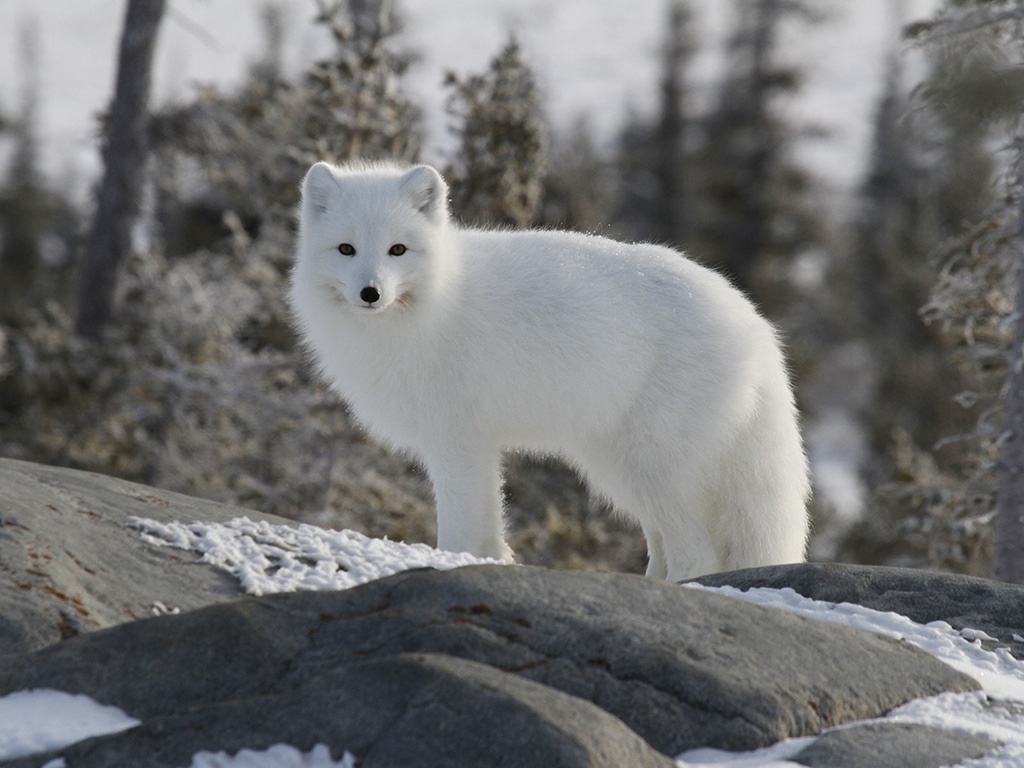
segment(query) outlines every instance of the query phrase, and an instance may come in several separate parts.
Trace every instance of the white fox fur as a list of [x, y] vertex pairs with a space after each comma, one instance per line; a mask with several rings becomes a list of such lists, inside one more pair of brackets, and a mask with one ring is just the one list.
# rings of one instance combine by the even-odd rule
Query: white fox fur
[[595, 236], [566, 232], [463, 229], [449, 221], [446, 183], [430, 166], [359, 165], [339, 168], [318, 162], [305, 177], [290, 301], [303, 338], [330, 382], [372, 434], [423, 462], [435, 489], [439, 548], [512, 560], [502, 534], [501, 457], [505, 449], [537, 451], [566, 457], [617, 510], [638, 519], [649, 545], [648, 575], [676, 580], [716, 571], [803, 560], [807, 533], [808, 470], [782, 351], [773, 329], [726, 279], [666, 247], [626, 244]]

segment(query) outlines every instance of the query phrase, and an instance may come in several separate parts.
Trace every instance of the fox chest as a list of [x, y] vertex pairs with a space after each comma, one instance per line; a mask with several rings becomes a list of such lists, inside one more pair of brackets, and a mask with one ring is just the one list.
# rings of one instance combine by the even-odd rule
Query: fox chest
[[464, 378], [454, 372], [423, 358], [422, 349], [415, 353], [399, 345], [383, 345], [370, 353], [365, 350], [352, 350], [323, 361], [325, 370], [338, 394], [348, 403], [357, 419], [377, 437], [406, 449], [416, 449], [433, 434], [465, 418], [460, 412], [465, 403]]

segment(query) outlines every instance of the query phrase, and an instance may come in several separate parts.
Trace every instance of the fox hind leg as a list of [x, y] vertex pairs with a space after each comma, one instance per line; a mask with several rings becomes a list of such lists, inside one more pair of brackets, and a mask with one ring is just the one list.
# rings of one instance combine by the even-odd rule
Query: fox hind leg
[[648, 563], [646, 574], [649, 578], [666, 579], [668, 574], [667, 562], [665, 558], [663, 543], [661, 533], [657, 529], [646, 526], [642, 527], [647, 544], [648, 554]]

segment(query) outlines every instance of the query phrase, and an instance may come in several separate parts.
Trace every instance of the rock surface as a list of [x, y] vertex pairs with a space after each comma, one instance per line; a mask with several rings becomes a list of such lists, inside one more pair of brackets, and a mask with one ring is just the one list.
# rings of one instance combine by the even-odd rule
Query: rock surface
[[[191, 764], [192, 755], [201, 751], [263, 750], [283, 742], [307, 752], [317, 744], [327, 744], [336, 760], [347, 750], [358, 757], [360, 768], [475, 768], [494, 765], [529, 766], [670, 768], [673, 764], [612, 716], [592, 704], [484, 665], [438, 654], [405, 654], [339, 666], [294, 688], [188, 706], [183, 702], [168, 713], [146, 719], [142, 726], [115, 735], [90, 740], [60, 751], [69, 765], [79, 768], [134, 766], [177, 768]], [[11, 762], [10, 766], [39, 766], [57, 753]]]
[[829, 732], [795, 756], [793, 761], [815, 768], [940, 768], [958, 763], [966, 759], [979, 758], [1000, 745], [995, 741], [972, 734], [954, 733], [923, 725], [895, 723], [871, 723]]
[[[144, 721], [137, 728], [0, 765], [38, 767], [59, 756], [72, 766], [188, 765], [194, 753], [262, 749], [284, 742], [304, 751], [325, 743], [337, 761], [348, 749], [362, 766], [664, 766], [682, 751], [703, 745], [740, 751], [879, 715], [910, 699], [947, 691], [975, 691], [978, 683], [906, 643], [848, 627], [820, 622], [716, 593], [627, 575], [552, 571], [531, 567], [474, 566], [451, 571], [411, 570], [340, 592], [302, 592], [241, 599], [238, 583], [224, 571], [199, 563], [193, 553], [152, 546], [127, 527], [129, 518], [225, 522], [242, 515], [284, 524], [288, 521], [86, 473], [0, 459], [0, 695], [29, 688], [51, 688], [88, 695]], [[980, 580], [883, 568], [800, 565], [739, 572], [701, 579], [707, 584], [790, 587], [812, 598], [843, 601], [984, 630], [1012, 649], [1023, 629], [1024, 589]], [[876, 723], [828, 732], [798, 758], [811, 766], [930, 765], [974, 757], [993, 743]], [[141, 620], [158, 600], [183, 612]]]
[[660, 752], [670, 756], [701, 745], [743, 751], [847, 722], [878, 716], [908, 700], [944, 692], [977, 689], [977, 683], [912, 646], [867, 632], [806, 619], [714, 593], [684, 588], [638, 576], [554, 571], [530, 567], [472, 566], [450, 571], [410, 571], [339, 592], [275, 594], [126, 625], [74, 639], [0, 666], [0, 694], [31, 688], [57, 688], [115, 705], [144, 721], [188, 708], [293, 691], [350, 664], [411, 653], [446, 654], [486, 665], [593, 703], [621, 720]]
[[291, 521], [85, 472], [44, 466], [7, 459], [0, 460], [0, 654], [34, 650], [78, 634], [153, 615], [163, 606], [185, 610], [238, 598], [243, 594], [238, 582], [222, 570], [199, 562], [193, 554], [144, 545], [127, 524], [134, 515], [163, 521], [196, 520], [224, 522], [246, 514], [287, 524]]

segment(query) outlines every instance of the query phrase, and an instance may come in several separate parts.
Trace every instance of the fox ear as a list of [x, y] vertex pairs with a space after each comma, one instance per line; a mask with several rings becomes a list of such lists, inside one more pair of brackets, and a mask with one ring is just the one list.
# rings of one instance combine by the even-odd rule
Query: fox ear
[[432, 222], [439, 224], [448, 216], [447, 197], [448, 188], [442, 177], [432, 166], [421, 165], [415, 167], [406, 173], [402, 180], [401, 189], [411, 202], [416, 211], [422, 213]]
[[302, 185], [302, 204], [303, 214], [312, 218], [318, 218], [326, 212], [328, 204], [338, 187], [337, 181], [329, 165], [323, 162], [318, 162], [312, 166], [306, 175]]

